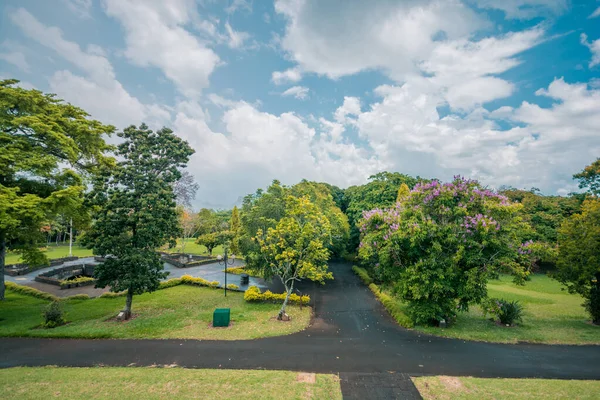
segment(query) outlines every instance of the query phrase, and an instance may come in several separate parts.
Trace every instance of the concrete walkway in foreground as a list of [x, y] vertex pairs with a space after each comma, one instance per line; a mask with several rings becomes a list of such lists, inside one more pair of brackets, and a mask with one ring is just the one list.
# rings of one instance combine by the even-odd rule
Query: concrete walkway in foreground
[[461, 376], [578, 379], [600, 379], [600, 346], [581, 346], [522, 344], [513, 345], [485, 343], [434, 337], [401, 328], [391, 318], [369, 291], [352, 272], [349, 263], [331, 263], [335, 279], [323, 286], [308, 284], [300, 289], [310, 294], [314, 302], [315, 316], [310, 327], [303, 331], [292, 335], [265, 339], [241, 341], [159, 340], [93, 340], [4, 338], [0, 339], [0, 367], [56, 365], [63, 366], [123, 366], [176, 365], [192, 368], [270, 369], [330, 373], [344, 373], [346, 377], [361, 379], [364, 374], [401, 373], [412, 376], [426, 374]]
[[[41, 273], [65, 266], [88, 264], [98, 264], [93, 257], [86, 257], [73, 261], [69, 261], [59, 266], [53, 267], [48, 267], [34, 271], [24, 275], [16, 276], [5, 275], [6, 281], [28, 286], [47, 292], [59, 297], [65, 297], [80, 294], [87, 294], [91, 297], [96, 297], [109, 290], [108, 288], [98, 289], [91, 286], [87, 286], [69, 289], [61, 289], [57, 286], [44, 283], [36, 282], [35, 277]], [[214, 263], [186, 268], [178, 268], [168, 263], [164, 263], [164, 268], [169, 274], [165, 280], [174, 278], [178, 278], [184, 275], [191, 275], [195, 277], [200, 277], [209, 281], [218, 281], [222, 287], [225, 283], [224, 266], [220, 265], [216, 262]], [[227, 273], [227, 284], [236, 284], [241, 290], [245, 290], [250, 286], [256, 286], [263, 290], [267, 288], [268, 284], [261, 278], [249, 277], [249, 285], [241, 285], [241, 280], [240, 275]], [[243, 266], [244, 260], [235, 260], [234, 264], [228, 266], [229, 268]]]

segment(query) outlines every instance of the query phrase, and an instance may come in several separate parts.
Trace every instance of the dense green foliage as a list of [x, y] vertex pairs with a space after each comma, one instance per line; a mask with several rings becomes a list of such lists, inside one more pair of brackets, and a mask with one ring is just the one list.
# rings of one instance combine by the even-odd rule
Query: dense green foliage
[[598, 158], [590, 165], [585, 167], [583, 171], [574, 175], [573, 178], [579, 181], [579, 187], [582, 189], [586, 189], [588, 193], [592, 194], [596, 196], [600, 195], [600, 158]]
[[53, 301], [45, 307], [42, 314], [44, 319], [44, 324], [42, 325], [46, 328], [54, 328], [58, 326], [63, 325], [67, 322], [64, 317], [64, 312], [61, 305], [60, 301]]
[[487, 295], [486, 284], [488, 279], [502, 270], [511, 271], [520, 282], [529, 274], [525, 267], [529, 259], [528, 243], [522, 243], [523, 232], [527, 230], [527, 225], [522, 223], [517, 213], [521, 206], [509, 202], [505, 197], [483, 188], [475, 181], [455, 177], [453, 182], [443, 184], [435, 180], [430, 183], [416, 185], [406, 200], [387, 210], [375, 209], [365, 213], [360, 227], [363, 234], [359, 254], [364, 263], [373, 265], [376, 278], [386, 283], [393, 284], [398, 295], [408, 303], [408, 312], [415, 323], [434, 323], [442, 319], [453, 320], [457, 310], [468, 310], [469, 305], [481, 302]]
[[241, 228], [242, 230], [240, 216], [237, 206], [232, 209], [231, 218], [229, 224], [229, 230], [231, 234], [231, 239], [230, 250], [232, 254], [240, 254], [240, 242]]
[[285, 315], [286, 305], [293, 290], [295, 281], [303, 278], [323, 283], [325, 279], [333, 279], [332, 273], [328, 271], [327, 263], [330, 253], [326, 246], [330, 242], [331, 232], [331, 226], [326, 216], [306, 197], [297, 198], [289, 195], [286, 199], [285, 215], [278, 222], [275, 227], [270, 227], [264, 232], [259, 228], [254, 239], [259, 245], [258, 257], [262, 260], [262, 270], [265, 277], [278, 277], [285, 287], [286, 293], [278, 318], [281, 319]]
[[113, 168], [101, 170], [94, 182], [94, 190], [90, 197], [92, 204], [98, 207], [93, 224], [85, 239], [98, 255], [107, 256], [106, 261], [95, 268], [96, 287], [110, 286], [112, 291], [127, 291], [127, 299], [124, 311], [126, 319], [130, 316], [133, 295], [157, 289], [160, 281], [165, 275], [162, 262], [156, 250], [166, 243], [174, 246], [180, 234], [173, 184], [181, 177], [180, 169], [184, 167], [193, 151], [188, 144], [166, 128], [153, 132], [144, 124], [138, 128], [132, 125], [117, 135], [125, 140], [118, 147], [116, 154], [120, 160]]
[[522, 321], [523, 313], [524, 309], [518, 300], [511, 301], [503, 299], [490, 298], [482, 301], [481, 306], [484, 315], [491, 315], [500, 323], [507, 326], [513, 325], [514, 323]]
[[558, 268], [554, 276], [567, 287], [569, 291], [578, 293], [586, 299], [585, 305], [586, 309], [590, 314], [594, 323], [600, 324], [600, 201], [596, 199], [588, 199], [583, 204], [581, 214], [576, 214], [564, 222], [559, 231], [559, 249]]
[[345, 190], [342, 210], [347, 214], [350, 226], [350, 239], [348, 247], [349, 251], [354, 252], [358, 247], [360, 240], [360, 233], [358, 229], [358, 223], [362, 216], [363, 211], [373, 210], [371, 209], [389, 207], [395, 204], [400, 186], [405, 183], [410, 189], [417, 183], [424, 180], [418, 177], [414, 178], [404, 174], [392, 172], [382, 172], [369, 177], [369, 182], [364, 185], [358, 186], [351, 186]]
[[1, 80], [0, 85], [0, 173], [0, 299], [4, 298], [4, 268], [6, 250], [12, 248], [21, 251], [25, 262], [35, 265], [47, 263], [45, 256], [38, 250], [39, 243], [45, 240], [41, 229], [47, 221], [61, 214], [76, 217], [83, 214], [81, 205], [85, 188], [82, 175], [109, 161], [101, 154], [109, 148], [101, 135], [112, 133], [114, 128], [91, 119], [86, 112], [59, 99], [53, 95], [17, 87], [17, 80]]

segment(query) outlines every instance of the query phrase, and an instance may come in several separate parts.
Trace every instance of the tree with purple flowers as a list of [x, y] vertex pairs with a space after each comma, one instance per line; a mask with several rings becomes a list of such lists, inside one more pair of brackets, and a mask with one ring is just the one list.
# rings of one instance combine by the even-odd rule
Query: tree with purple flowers
[[452, 182], [442, 183], [436, 180], [426, 183], [417, 184], [404, 199], [389, 209], [374, 209], [363, 213], [363, 218], [360, 224], [361, 240], [359, 247], [359, 257], [372, 268], [378, 281], [392, 285], [396, 294], [408, 303], [408, 311], [415, 323], [435, 324], [442, 319], [451, 320], [456, 316], [457, 310], [468, 310], [469, 305], [479, 303], [487, 297], [486, 280], [502, 271], [513, 273], [517, 282], [525, 279], [528, 273], [527, 266], [530, 262], [530, 243], [522, 243], [522, 238], [529, 228], [518, 215], [520, 205], [509, 202], [507, 198], [483, 187], [476, 181], [456, 176]]

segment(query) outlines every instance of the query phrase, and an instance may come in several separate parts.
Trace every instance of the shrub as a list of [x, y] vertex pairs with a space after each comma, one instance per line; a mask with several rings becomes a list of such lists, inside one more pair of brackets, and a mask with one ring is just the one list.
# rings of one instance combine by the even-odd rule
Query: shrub
[[70, 285], [85, 284], [90, 284], [95, 281], [95, 279], [91, 277], [83, 276], [70, 280], [61, 280], [60, 283], [61, 288], [66, 287]]
[[505, 325], [512, 325], [516, 322], [522, 321], [523, 307], [518, 301], [509, 301], [501, 299], [490, 298], [480, 304], [485, 315], [491, 314], [501, 323]]
[[53, 328], [65, 324], [66, 322], [64, 318], [64, 313], [62, 309], [60, 301], [52, 301], [49, 305], [45, 307], [43, 311], [44, 323], [44, 328]]
[[100, 298], [116, 298], [120, 297], [125, 296], [127, 292], [125, 291], [121, 291], [123, 292], [106, 292], [101, 295], [100, 294]]
[[90, 296], [86, 294], [79, 294], [75, 295], [69, 296], [63, 299], [64, 300], [89, 300], [90, 298]]
[[220, 282], [218, 281], [212, 281], [208, 284], [212, 287], [218, 287], [220, 284]]
[[238, 290], [239, 288], [239, 286], [234, 284], [229, 284], [228, 283], [227, 288], [233, 290]]
[[43, 292], [39, 290], [26, 286], [19, 285], [12, 282], [5, 282], [5, 287], [13, 292], [34, 297], [45, 300], [54, 301], [59, 301], [59, 298], [49, 293]]
[[[244, 294], [244, 300], [250, 302], [270, 302], [277, 303], [285, 301], [286, 293], [279, 294], [275, 294], [268, 290], [263, 293], [262, 294], [259, 288], [255, 286], [250, 286]], [[289, 299], [289, 303], [297, 304], [301, 303], [305, 305], [310, 302], [310, 296], [306, 295], [300, 296], [295, 293], [291, 294]]]
[[357, 266], [352, 266], [352, 270], [358, 275], [365, 285], [369, 285], [374, 282], [372, 278], [371, 278], [366, 270]]

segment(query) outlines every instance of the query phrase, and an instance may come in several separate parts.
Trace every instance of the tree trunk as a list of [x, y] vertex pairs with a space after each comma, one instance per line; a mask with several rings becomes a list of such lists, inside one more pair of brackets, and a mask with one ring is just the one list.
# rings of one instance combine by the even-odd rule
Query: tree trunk
[[125, 315], [124, 314], [124, 319], [127, 320], [131, 318], [131, 311], [133, 296], [133, 292], [131, 288], [130, 288], [127, 293], [126, 298], [126, 303], [125, 308], [123, 311]]
[[186, 238], [185, 234], [182, 239], [181, 253], [185, 254]]
[[292, 282], [289, 288], [288, 288], [286, 283], [284, 281], [284, 285], [286, 290], [286, 296], [283, 303], [280, 311], [277, 318], [278, 320], [282, 320], [284, 315], [286, 314], [285, 312], [287, 304], [289, 300], [289, 298], [293, 290], [294, 283], [293, 279]]
[[600, 271], [595, 274], [596, 283], [595, 281], [595, 286], [591, 286], [589, 302], [588, 308], [589, 306], [589, 311], [592, 317], [592, 323], [596, 325], [600, 325]]
[[4, 300], [5, 296], [5, 278], [4, 274], [5, 266], [6, 244], [6, 232], [0, 229], [0, 300]]

